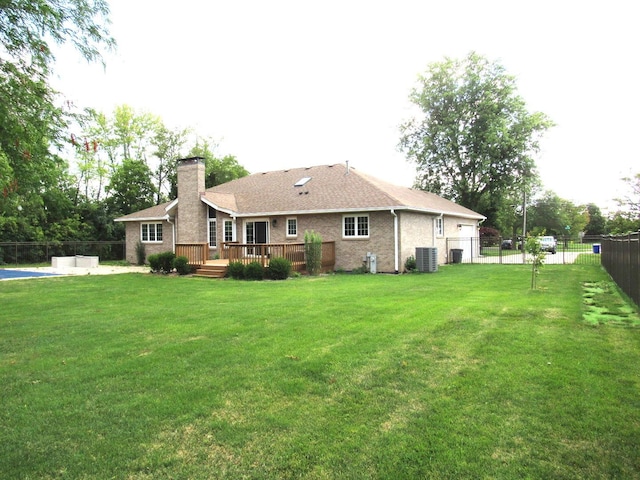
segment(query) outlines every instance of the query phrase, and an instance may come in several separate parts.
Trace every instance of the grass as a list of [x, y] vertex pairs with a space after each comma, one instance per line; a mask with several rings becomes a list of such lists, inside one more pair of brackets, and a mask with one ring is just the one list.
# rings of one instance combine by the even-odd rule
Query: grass
[[601, 267], [584, 265], [546, 266], [538, 280], [539, 290], [529, 290], [530, 266], [454, 265], [433, 274], [393, 276], [343, 275], [274, 282], [244, 282], [131, 274], [0, 282], [0, 380], [3, 386], [0, 416], [0, 477], [9, 479], [292, 478], [452, 478], [640, 478], [640, 399], [640, 329], [584, 322], [583, 284], [607, 281]]

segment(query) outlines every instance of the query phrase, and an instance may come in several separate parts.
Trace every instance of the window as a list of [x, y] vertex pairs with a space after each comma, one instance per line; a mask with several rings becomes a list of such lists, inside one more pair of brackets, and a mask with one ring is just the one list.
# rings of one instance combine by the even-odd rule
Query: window
[[217, 222], [215, 218], [210, 218], [208, 223], [209, 237], [209, 247], [212, 248], [216, 248], [217, 246]]
[[217, 229], [216, 210], [209, 205], [208, 212], [208, 228], [209, 248], [217, 248]]
[[350, 238], [369, 238], [369, 215], [363, 215], [361, 216], [343, 216], [343, 237]]
[[225, 220], [224, 223], [224, 241], [227, 242], [233, 242], [234, 240], [234, 228], [233, 221], [231, 220]]
[[255, 243], [254, 228], [254, 222], [247, 222], [246, 224], [245, 231], [246, 235], [245, 236], [245, 243]]
[[297, 218], [288, 218], [287, 221], [287, 227], [286, 236], [289, 237], [297, 237]]
[[434, 230], [437, 237], [443, 237], [444, 235], [444, 228], [443, 217], [436, 217], [434, 220]]
[[159, 243], [163, 241], [162, 230], [162, 223], [141, 223], [141, 241], [147, 243]]

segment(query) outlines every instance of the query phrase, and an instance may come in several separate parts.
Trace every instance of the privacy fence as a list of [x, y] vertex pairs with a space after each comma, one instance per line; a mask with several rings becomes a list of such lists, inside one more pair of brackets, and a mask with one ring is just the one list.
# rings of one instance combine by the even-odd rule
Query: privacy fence
[[16, 265], [46, 263], [50, 264], [52, 257], [65, 256], [85, 255], [90, 256], [99, 256], [101, 261], [125, 260], [125, 241], [113, 242], [96, 242], [74, 241], [65, 241], [63, 242], [0, 242], [0, 266], [5, 265]]
[[640, 306], [640, 232], [636, 232], [625, 235], [615, 236], [607, 236], [602, 238], [602, 264], [612, 278], [625, 293], [635, 302], [636, 306]]
[[[522, 245], [520, 241], [502, 237], [471, 237], [467, 238], [447, 238], [447, 263], [508, 264], [524, 264], [530, 260], [530, 256], [522, 251]], [[547, 252], [544, 264], [601, 264], [602, 236], [596, 236], [570, 237], [557, 237], [557, 243], [554, 251]]]

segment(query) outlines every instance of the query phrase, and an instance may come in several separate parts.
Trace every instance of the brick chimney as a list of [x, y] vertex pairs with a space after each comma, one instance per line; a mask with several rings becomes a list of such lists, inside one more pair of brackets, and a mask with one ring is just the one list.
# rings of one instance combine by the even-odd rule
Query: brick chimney
[[202, 243], [207, 242], [207, 208], [200, 198], [205, 189], [205, 165], [203, 157], [192, 157], [178, 160], [177, 171], [178, 213], [176, 220], [177, 232], [176, 243]]

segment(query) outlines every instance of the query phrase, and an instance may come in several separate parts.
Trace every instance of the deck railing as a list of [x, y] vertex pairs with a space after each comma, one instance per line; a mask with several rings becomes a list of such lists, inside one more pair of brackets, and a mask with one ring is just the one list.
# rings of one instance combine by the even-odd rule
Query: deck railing
[[[302, 271], [306, 268], [304, 252], [304, 243], [280, 243], [258, 244], [243, 244], [232, 242], [224, 242], [220, 251], [220, 258], [227, 259], [231, 262], [238, 261], [247, 264], [256, 261], [260, 263], [265, 267], [268, 266], [269, 259], [273, 258], [282, 257], [288, 259], [291, 263], [294, 271]], [[335, 265], [335, 242], [322, 242], [322, 271], [332, 270]]]
[[198, 266], [204, 264], [208, 258], [208, 243], [185, 243], [183, 244], [176, 244], [175, 251], [176, 256], [183, 256], [188, 258], [188, 263], [191, 265]]

